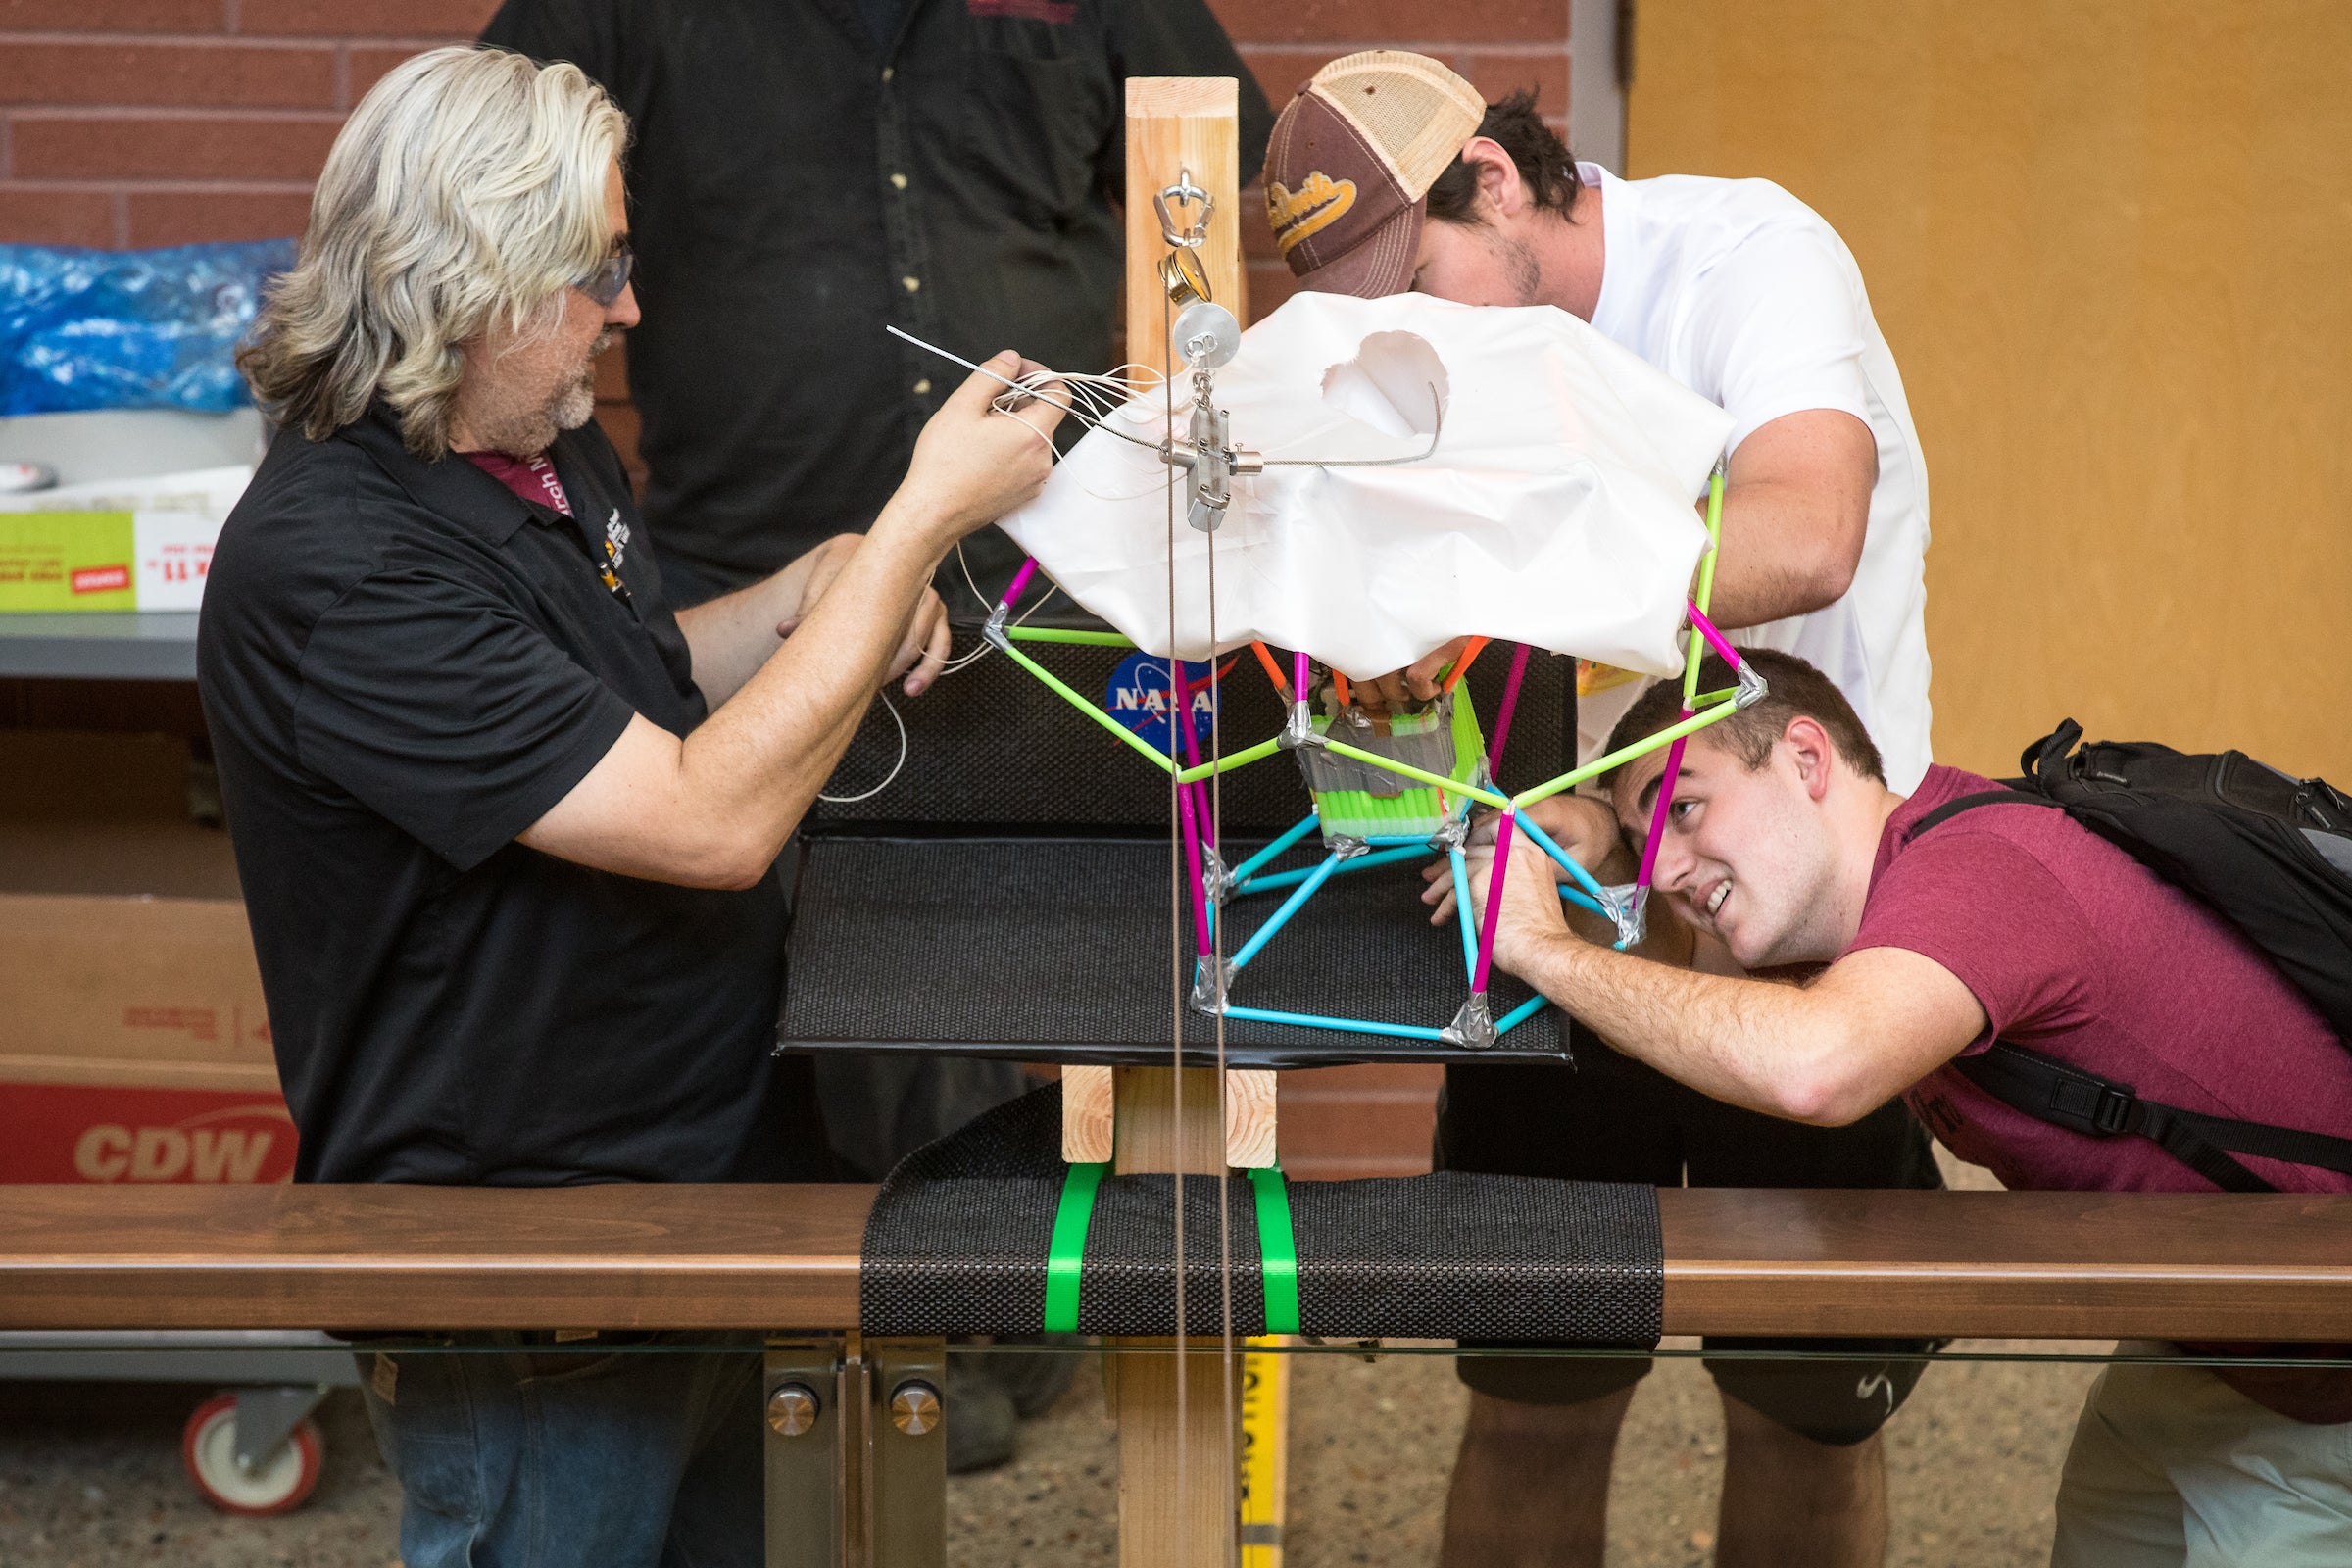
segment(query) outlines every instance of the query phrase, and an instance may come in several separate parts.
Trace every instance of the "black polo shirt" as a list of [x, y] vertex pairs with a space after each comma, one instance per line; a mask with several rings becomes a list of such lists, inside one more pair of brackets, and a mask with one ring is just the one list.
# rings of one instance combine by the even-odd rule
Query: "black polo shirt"
[[[650, 479], [644, 503], [663, 541], [701, 575], [737, 586], [769, 572], [828, 535], [866, 527], [905, 473], [916, 431], [965, 372], [884, 334], [886, 322], [975, 360], [1008, 346], [1059, 369], [1108, 370], [1122, 279], [1124, 79], [1130, 75], [1230, 75], [1240, 78], [1242, 180], [1255, 177], [1272, 124], [1265, 99], [1203, 0], [506, 0], [483, 38], [542, 59], [570, 60], [605, 85], [633, 120], [628, 180], [643, 323], [630, 334], [628, 369]], [[1001, 579], [1019, 557], [991, 529], [971, 544], [975, 564]]]
[[[383, 405], [322, 443], [282, 431], [223, 529], [209, 578], [198, 651], [199, 680], [263, 978], [283, 1087], [300, 1131], [299, 1179], [540, 1185], [617, 1179], [716, 1181], [780, 1175], [811, 1152], [781, 1131], [770, 1054], [781, 981], [784, 898], [774, 878], [746, 893], [692, 890], [593, 870], [514, 842], [603, 758], [635, 712], [682, 737], [706, 714], [616, 455], [595, 425], [563, 435], [550, 452], [577, 520], [525, 501], [464, 459], [416, 460]], [[620, 546], [619, 593], [596, 569], [608, 536]]]

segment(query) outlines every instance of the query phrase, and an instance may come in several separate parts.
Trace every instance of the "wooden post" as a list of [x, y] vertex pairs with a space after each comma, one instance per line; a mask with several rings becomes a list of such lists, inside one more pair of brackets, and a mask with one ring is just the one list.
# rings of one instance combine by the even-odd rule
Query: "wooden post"
[[[1120, 1562], [1123, 1568], [1227, 1568], [1235, 1537], [1237, 1434], [1226, 1418], [1229, 1404], [1214, 1342], [1186, 1354], [1169, 1345], [1120, 1354], [1111, 1396], [1120, 1432]], [[1126, 357], [1139, 365], [1170, 372], [1169, 308], [1157, 268], [1168, 251], [1152, 197], [1186, 173], [1214, 204], [1200, 259], [1213, 298], [1242, 313], [1237, 85], [1233, 78], [1136, 78], [1126, 82]], [[1229, 1074], [1224, 1117], [1213, 1069], [1115, 1068], [1109, 1086], [1088, 1074], [1065, 1091], [1065, 1129], [1079, 1124], [1083, 1142], [1101, 1126], [1103, 1099], [1112, 1102], [1116, 1171], [1217, 1176], [1242, 1156], [1251, 1163], [1271, 1163], [1274, 1134], [1272, 1074]], [[1187, 1323], [1214, 1324], [1219, 1302], [1213, 1299], [1187, 1305]], [[1181, 1422], [1176, 1395], [1181, 1361], [1185, 1397]]]

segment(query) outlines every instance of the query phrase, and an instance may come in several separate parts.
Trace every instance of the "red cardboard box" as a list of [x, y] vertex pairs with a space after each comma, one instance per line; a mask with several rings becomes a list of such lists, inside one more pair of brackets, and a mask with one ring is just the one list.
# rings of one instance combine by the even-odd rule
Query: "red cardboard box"
[[[185, 820], [185, 750], [151, 737], [89, 737], [70, 748], [18, 733], [0, 745], [0, 761], [25, 766], [53, 798], [23, 800], [26, 772], [17, 772], [16, 798], [0, 805], [0, 1182], [280, 1182], [291, 1174], [296, 1134], [278, 1092], [265, 1004], [226, 833]], [[85, 765], [103, 782], [75, 794], [69, 781]]]

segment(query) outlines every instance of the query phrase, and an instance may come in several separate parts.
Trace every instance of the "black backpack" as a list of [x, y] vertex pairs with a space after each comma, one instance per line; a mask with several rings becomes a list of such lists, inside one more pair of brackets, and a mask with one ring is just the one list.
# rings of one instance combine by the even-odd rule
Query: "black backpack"
[[[2002, 803], [2055, 807], [2201, 901], [2249, 938], [2346, 1040], [2352, 1040], [2352, 800], [2320, 779], [2298, 780], [2237, 752], [2188, 756], [2156, 744], [2100, 742], [2077, 748], [2082, 728], [2070, 719], [2022, 754], [2025, 776], [1996, 791], [1960, 797], [1926, 814], [1910, 829], [1910, 839], [1966, 810]], [[2013, 1109], [2095, 1137], [2145, 1136], [2227, 1191], [2276, 1191], [2224, 1151], [2352, 1173], [2352, 1139], [2206, 1115], [2140, 1099], [2132, 1086], [2084, 1070], [1998, 1040], [1984, 1053], [1953, 1061], [1955, 1069]]]

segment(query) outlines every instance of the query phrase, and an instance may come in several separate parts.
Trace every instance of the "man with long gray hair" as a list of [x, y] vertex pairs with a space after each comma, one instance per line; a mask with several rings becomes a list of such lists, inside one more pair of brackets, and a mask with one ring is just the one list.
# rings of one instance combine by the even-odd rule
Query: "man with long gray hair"
[[[904, 482], [864, 537], [830, 541], [741, 591], [673, 615], [618, 460], [591, 419], [594, 355], [637, 319], [620, 172], [625, 117], [577, 69], [454, 47], [411, 59], [366, 95], [329, 153], [297, 267], [273, 288], [242, 367], [281, 430], [222, 534], [209, 585], [198, 665], [285, 1090], [301, 1133], [298, 1179], [538, 1186], [593, 1182], [776, 1180], [825, 1171], [805, 1067], [771, 1059], [786, 907], [773, 864], [884, 679], [919, 693], [942, 667], [946, 624], [927, 583], [944, 551], [1036, 492], [1050, 469], [1051, 403], [992, 410], [993, 381], [975, 375], [928, 422]], [[625, 1354], [520, 1333], [489, 1337], [490, 1353], [373, 1353], [362, 1367], [371, 1418], [406, 1494], [400, 1555], [410, 1565], [753, 1563], [761, 1549], [757, 1354]]]

